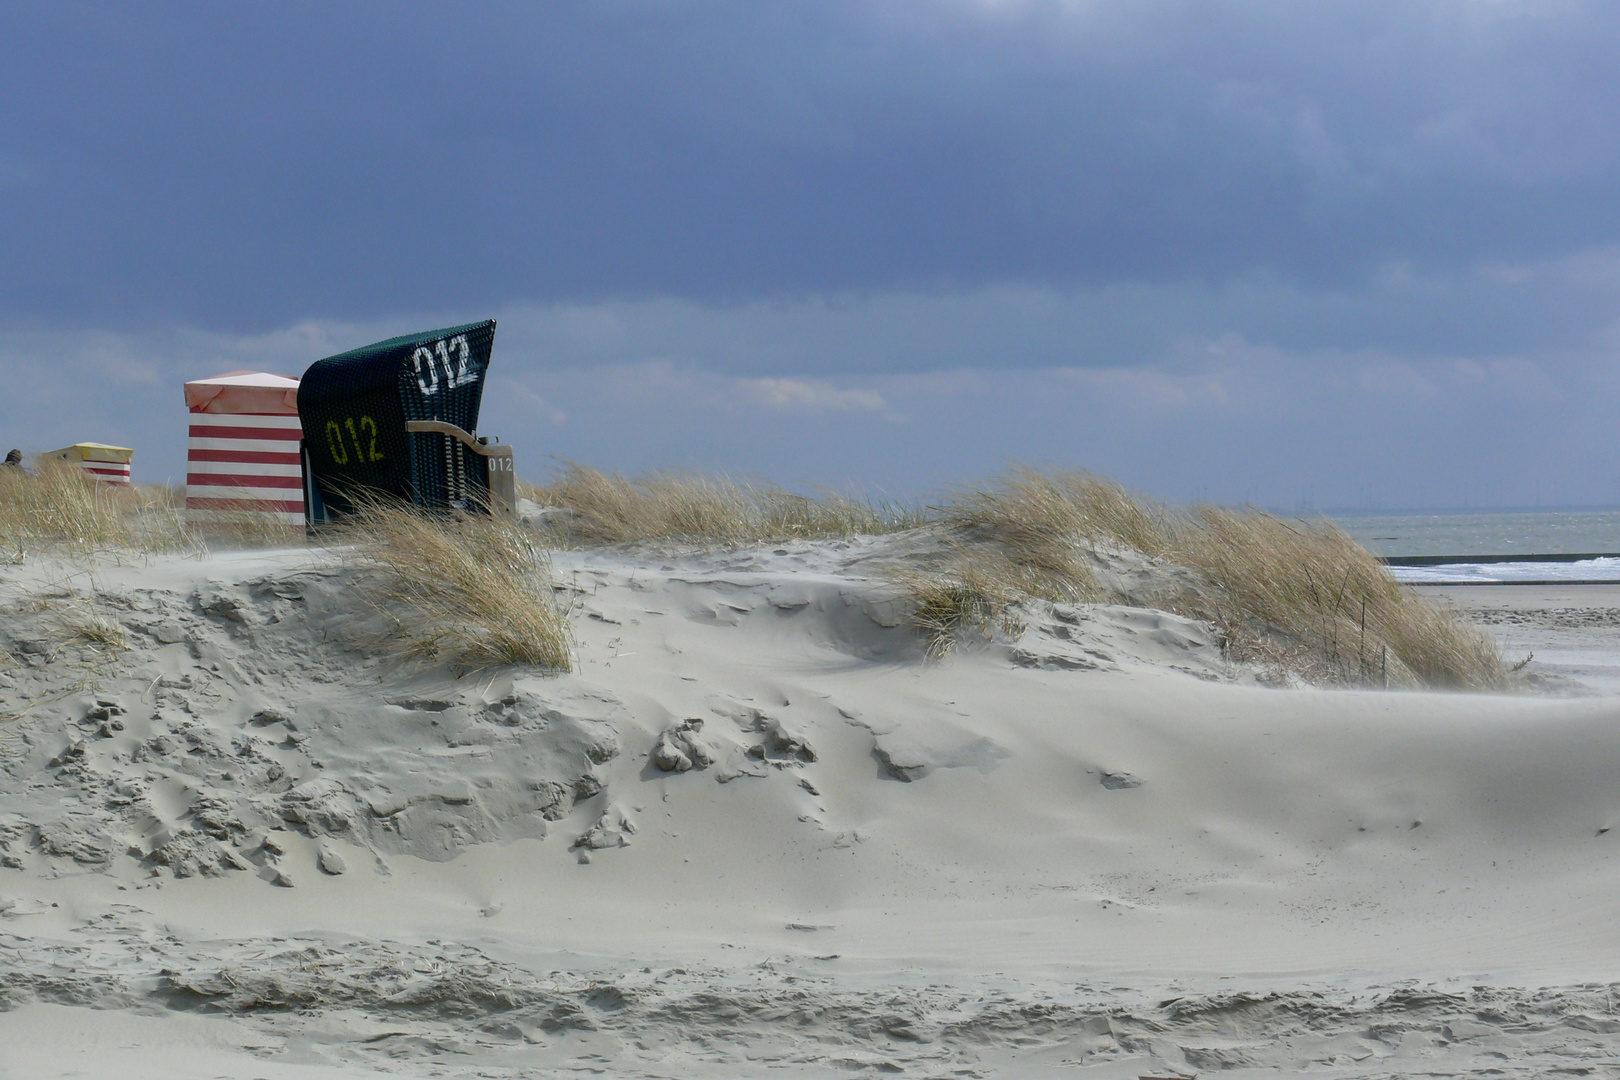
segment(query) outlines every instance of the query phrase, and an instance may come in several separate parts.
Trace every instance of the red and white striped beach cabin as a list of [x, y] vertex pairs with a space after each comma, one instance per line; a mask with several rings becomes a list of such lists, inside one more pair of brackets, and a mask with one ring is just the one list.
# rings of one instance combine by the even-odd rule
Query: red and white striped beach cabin
[[189, 439], [186, 506], [191, 519], [204, 521], [246, 511], [264, 513], [289, 526], [304, 523], [299, 443], [302, 434], [297, 409], [298, 380], [273, 374], [241, 371], [185, 383], [185, 399], [189, 412]]
[[130, 448], [90, 442], [83, 442], [45, 453], [42, 457], [70, 462], [102, 482], [128, 485], [131, 481], [131, 462], [134, 451]]

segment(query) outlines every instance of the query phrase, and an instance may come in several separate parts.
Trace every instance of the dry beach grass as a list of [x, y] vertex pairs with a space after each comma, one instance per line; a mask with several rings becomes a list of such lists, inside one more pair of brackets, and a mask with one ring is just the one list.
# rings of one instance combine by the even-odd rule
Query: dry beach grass
[[1132, 551], [1194, 571], [1200, 585], [1178, 588], [1161, 601], [1177, 612], [1214, 623], [1235, 659], [1262, 662], [1317, 683], [1503, 689], [1510, 679], [1489, 637], [1398, 585], [1381, 563], [1328, 521], [1287, 520], [1261, 511], [1201, 507], [1187, 511], [1138, 498], [1116, 483], [1088, 473], [1014, 469], [992, 484], [963, 491], [941, 505], [925, 511], [832, 496], [813, 499], [773, 487], [675, 473], [630, 479], [569, 464], [555, 483], [528, 491], [537, 502], [569, 512], [555, 531], [560, 542], [577, 545], [657, 541], [719, 546], [891, 533], [928, 524], [946, 529], [949, 555], [934, 569], [895, 568], [891, 578], [913, 606], [913, 623], [929, 637], [931, 653], [942, 655], [964, 633], [988, 633], [1005, 624], [1011, 608], [1025, 596], [1066, 603], [1141, 599], [1110, 595], [1092, 571], [1098, 545]]
[[0, 469], [0, 543], [14, 562], [30, 554], [47, 552], [83, 556], [102, 551], [147, 552], [183, 551], [196, 547], [196, 539], [185, 524], [182, 513], [173, 505], [168, 489], [113, 486], [95, 482], [72, 464], [43, 460], [31, 476], [17, 469]]
[[[1086, 473], [1017, 469], [925, 511], [834, 495], [808, 497], [777, 487], [680, 473], [628, 478], [570, 464], [553, 483], [525, 490], [538, 503], [564, 511], [543, 527], [538, 539], [569, 547], [633, 542], [725, 546], [885, 534], [926, 526], [945, 553], [928, 567], [896, 566], [890, 575], [937, 656], [961, 638], [1011, 626], [1011, 610], [1025, 597], [1065, 603], [1145, 601], [1101, 585], [1094, 567], [1100, 549], [1129, 550], [1193, 574], [1150, 603], [1214, 624], [1233, 659], [1259, 662], [1321, 684], [1504, 689], [1511, 681], [1490, 637], [1399, 586], [1379, 562], [1329, 522], [1288, 520], [1253, 509], [1174, 508], [1136, 497], [1114, 482]], [[386, 571], [387, 589], [378, 610], [413, 614], [393, 619], [399, 652], [474, 667], [521, 662], [565, 670], [569, 665], [566, 623], [551, 605], [549, 571], [535, 533], [490, 518], [455, 520], [373, 506], [342, 533], [356, 558]], [[82, 556], [101, 551], [200, 551], [204, 545], [271, 546], [299, 539], [295, 530], [263, 526], [255, 519], [218, 523], [204, 535], [187, 525], [170, 491], [120, 488], [91, 482], [71, 466], [46, 461], [34, 476], [0, 475], [0, 540], [14, 561], [40, 550]]]
[[913, 623], [928, 636], [933, 655], [945, 654], [963, 633], [988, 633], [1009, 623], [1011, 607], [1026, 596], [1064, 603], [1141, 600], [1108, 593], [1092, 570], [1098, 545], [1132, 551], [1194, 571], [1198, 586], [1178, 588], [1159, 600], [1174, 611], [1214, 623], [1235, 660], [1258, 661], [1317, 683], [1479, 689], [1504, 689], [1510, 678], [1489, 636], [1399, 586], [1381, 563], [1328, 521], [1287, 520], [1261, 511], [1201, 507], [1187, 511], [1136, 497], [1118, 484], [1088, 473], [1014, 469], [992, 484], [963, 491], [928, 512], [833, 496], [814, 499], [771, 486], [679, 474], [627, 478], [569, 464], [554, 484], [529, 490], [537, 502], [570, 512], [555, 532], [562, 542], [577, 545], [657, 541], [719, 546], [891, 533], [927, 524], [945, 528], [948, 556], [932, 569], [897, 567], [891, 578], [913, 607]]
[[1084, 473], [1045, 473], [1019, 468], [990, 486], [968, 490], [942, 509], [941, 518], [960, 538], [956, 556], [936, 572], [904, 574], [899, 582], [917, 601], [920, 627], [935, 635], [938, 652], [962, 629], [987, 626], [1021, 594], [1057, 601], [1116, 600], [1098, 583], [1092, 555], [1099, 545], [1128, 549], [1195, 571], [1195, 584], [1181, 586], [1165, 599], [1169, 609], [1216, 625], [1234, 659], [1260, 661], [1320, 683], [1495, 689], [1507, 687], [1508, 675], [1489, 636], [1400, 586], [1377, 559], [1328, 521], [1287, 520], [1262, 511], [1199, 507], [1187, 512], [1137, 498], [1112, 481]]
[[1396, 583], [1385, 567], [1330, 522], [1288, 521], [1269, 514], [1203, 507], [1178, 523], [1170, 556], [1205, 573], [1211, 587], [1184, 595], [1183, 612], [1216, 623], [1239, 653], [1277, 654], [1282, 663], [1316, 681], [1464, 689], [1501, 689], [1509, 678], [1490, 636]]
[[303, 529], [274, 522], [265, 515], [250, 510], [214, 513], [206, 523], [186, 519], [184, 488], [155, 485], [115, 485], [96, 482], [70, 463], [43, 459], [31, 473], [10, 469], [0, 470], [0, 547], [13, 562], [35, 553], [83, 557], [99, 553], [152, 554], [180, 552], [200, 553], [210, 548], [261, 548], [303, 544]]
[[632, 479], [568, 463], [553, 484], [525, 488], [525, 494], [541, 505], [569, 511], [554, 530], [560, 543], [582, 546], [616, 543], [670, 541], [702, 545], [727, 545], [884, 534], [919, 524], [920, 515], [905, 508], [827, 494], [815, 499], [772, 485], [676, 473], [659, 473]]
[[[341, 532], [340, 557], [381, 571], [372, 600], [394, 629], [386, 646], [411, 659], [433, 657], [464, 668], [520, 663], [567, 671], [570, 662], [566, 623], [554, 606], [546, 558], [529, 533], [510, 523], [485, 516], [458, 521], [375, 504]], [[0, 542], [12, 563], [43, 554], [80, 560], [101, 553], [205, 552], [208, 547], [265, 548], [303, 542], [303, 531], [272, 523], [256, 513], [219, 517], [200, 527], [185, 520], [182, 502], [171, 488], [118, 487], [93, 481], [72, 465], [45, 461], [32, 473], [0, 470]], [[63, 642], [116, 650], [119, 643], [98, 631], [108, 621], [85, 606], [58, 601]]]
[[338, 550], [343, 557], [382, 571], [368, 590], [368, 600], [389, 625], [388, 646], [405, 659], [438, 660], [466, 670], [519, 663], [565, 672], [572, 667], [568, 621], [554, 603], [549, 563], [544, 552], [521, 525], [495, 515], [453, 517], [423, 513], [409, 508], [373, 503], [335, 535], [348, 545]]

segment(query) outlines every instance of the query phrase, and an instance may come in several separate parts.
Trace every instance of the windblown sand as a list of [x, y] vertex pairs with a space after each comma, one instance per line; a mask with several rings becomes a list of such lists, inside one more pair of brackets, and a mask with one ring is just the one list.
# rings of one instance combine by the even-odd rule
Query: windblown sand
[[[1207, 627], [1145, 608], [1026, 605], [1022, 629], [932, 662], [880, 571], [905, 556], [905, 537], [680, 556], [623, 550], [562, 553], [554, 567], [577, 639], [578, 673], [424, 671], [373, 659], [355, 571], [308, 550], [4, 569], [0, 722], [0, 1076], [733, 1076], [895, 1073], [920, 1076], [1554, 1074], [1620, 1071], [1620, 722], [1612, 685], [1549, 668], [1558, 692], [1489, 696], [1272, 688], [1224, 660]], [[1542, 603], [1521, 588], [1504, 608], [1474, 588], [1464, 603], [1527, 649], [1567, 631], [1555, 610], [1609, 609], [1609, 597]]]

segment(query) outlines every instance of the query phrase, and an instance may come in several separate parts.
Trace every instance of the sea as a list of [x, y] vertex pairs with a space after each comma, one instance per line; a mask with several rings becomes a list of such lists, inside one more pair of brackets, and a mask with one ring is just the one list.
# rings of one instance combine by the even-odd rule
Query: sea
[[[1374, 554], [1392, 559], [1454, 557], [1436, 565], [1391, 566], [1396, 578], [1413, 583], [1544, 581], [1620, 581], [1620, 509], [1576, 509], [1526, 509], [1388, 512], [1328, 511], [1321, 513]], [[1584, 558], [1545, 561], [1545, 556], [1588, 556]], [[1525, 561], [1502, 560], [1515, 555], [1527, 556]]]

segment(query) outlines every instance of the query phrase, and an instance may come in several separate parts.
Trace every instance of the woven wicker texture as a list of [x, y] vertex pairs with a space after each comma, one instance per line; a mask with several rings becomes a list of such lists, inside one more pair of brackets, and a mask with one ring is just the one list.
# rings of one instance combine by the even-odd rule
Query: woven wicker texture
[[431, 509], [478, 505], [487, 495], [487, 477], [483, 461], [453, 439], [439, 434], [407, 434], [406, 420], [443, 420], [475, 434], [483, 387], [493, 345], [495, 321], [489, 321], [394, 338], [315, 362], [301, 378], [297, 402], [312, 475], [329, 512], [342, 515], [352, 507], [351, 493], [359, 489], [383, 492]]

